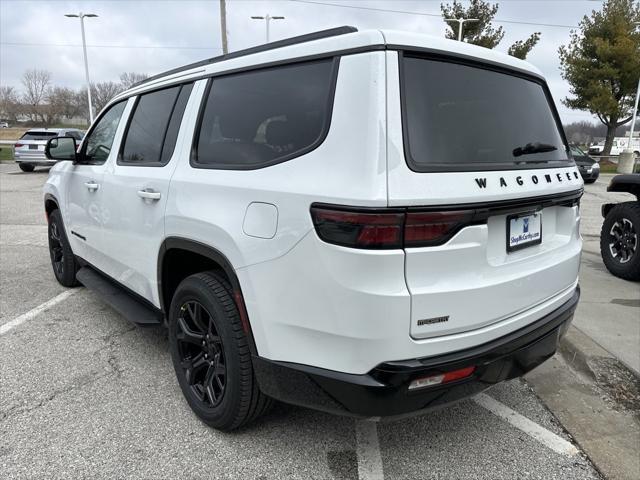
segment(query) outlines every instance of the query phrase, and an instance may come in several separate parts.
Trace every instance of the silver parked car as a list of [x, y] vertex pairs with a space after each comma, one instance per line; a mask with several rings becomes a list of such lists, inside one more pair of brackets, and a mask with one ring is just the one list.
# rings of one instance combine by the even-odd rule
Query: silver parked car
[[84, 131], [78, 129], [68, 128], [36, 128], [27, 130], [14, 146], [14, 158], [23, 172], [32, 172], [36, 166], [52, 166], [57, 162], [47, 159], [45, 155], [45, 148], [47, 141], [51, 138], [59, 136], [70, 136], [76, 139], [78, 145], [84, 136]]

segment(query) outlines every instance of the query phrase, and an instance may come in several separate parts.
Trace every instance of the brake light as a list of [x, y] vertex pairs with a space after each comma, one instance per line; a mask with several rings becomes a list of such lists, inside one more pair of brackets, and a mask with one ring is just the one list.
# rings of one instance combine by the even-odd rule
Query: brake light
[[380, 213], [367, 213], [312, 207], [311, 212], [314, 224], [319, 237], [326, 242], [349, 247], [378, 249], [385, 248], [389, 249], [402, 248], [402, 229], [404, 213], [400, 212]]
[[473, 215], [473, 211], [466, 210], [466, 211], [424, 212], [411, 212], [407, 213], [405, 227], [405, 247], [411, 247], [424, 246], [437, 243], [443, 238], [446, 238], [450, 233], [471, 220]]
[[382, 209], [369, 212], [329, 207], [311, 206], [311, 213], [316, 232], [323, 241], [333, 244], [355, 248], [376, 249], [397, 249], [409, 247], [431, 246], [443, 243], [462, 227], [470, 223], [473, 218], [473, 210], [433, 212], [418, 212], [394, 209]]
[[19, 148], [24, 146], [24, 144], [18, 143], [17, 142], [14, 146], [14, 148]]
[[419, 389], [431, 386], [440, 385], [470, 377], [475, 370], [476, 366], [471, 366], [460, 369], [426, 377], [419, 378], [412, 381], [409, 385], [408, 389], [411, 390]]

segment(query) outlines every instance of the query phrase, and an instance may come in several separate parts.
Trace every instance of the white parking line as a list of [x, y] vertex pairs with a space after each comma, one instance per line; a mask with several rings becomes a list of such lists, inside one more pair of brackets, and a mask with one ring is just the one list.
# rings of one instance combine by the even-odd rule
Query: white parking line
[[358, 466], [358, 474], [360, 480], [384, 480], [383, 467], [380, 452], [377, 430], [377, 423], [373, 421], [356, 420], [355, 426]]
[[576, 455], [579, 451], [575, 446], [566, 440], [516, 412], [500, 402], [485, 394], [479, 394], [474, 398], [475, 402], [530, 436], [557, 453], [570, 456]]
[[74, 293], [74, 290], [65, 290], [56, 296], [40, 305], [27, 312], [0, 326], [0, 336], [4, 335], [14, 328], [27, 321], [32, 319], [44, 311], [54, 306], [67, 298]]

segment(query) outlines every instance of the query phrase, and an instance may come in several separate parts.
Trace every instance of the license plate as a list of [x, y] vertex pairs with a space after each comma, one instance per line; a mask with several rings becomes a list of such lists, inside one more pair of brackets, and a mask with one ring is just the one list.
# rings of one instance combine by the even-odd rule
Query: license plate
[[531, 212], [522, 214], [513, 215], [507, 216], [507, 253], [534, 245], [540, 244], [542, 240], [542, 221], [540, 212]]
[[36, 150], [38, 149], [38, 145], [35, 145], [31, 144], [30, 146], [29, 144], [29, 149], [32, 150]]

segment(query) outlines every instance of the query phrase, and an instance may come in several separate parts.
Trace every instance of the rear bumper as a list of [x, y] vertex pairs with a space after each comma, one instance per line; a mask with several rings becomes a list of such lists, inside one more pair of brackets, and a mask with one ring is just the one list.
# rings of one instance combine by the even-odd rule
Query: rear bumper
[[16, 155], [14, 155], [15, 163], [23, 163], [32, 165], [37, 166], [52, 166], [56, 164], [56, 160], [50, 160], [45, 157], [31, 157], [25, 156], [19, 157]]
[[[253, 359], [254, 370], [261, 389], [265, 394], [285, 402], [338, 414], [360, 417], [390, 417], [414, 414], [475, 395], [494, 384], [523, 375], [548, 359], [556, 352], [559, 340], [570, 326], [580, 294], [577, 287], [571, 299], [555, 310], [528, 326], [485, 344], [469, 349], [438, 356], [382, 363], [364, 375], [349, 374], [298, 364], [272, 361], [259, 357]], [[444, 385], [408, 392], [408, 385], [414, 379], [463, 368], [474, 365], [476, 369], [471, 377]]]

